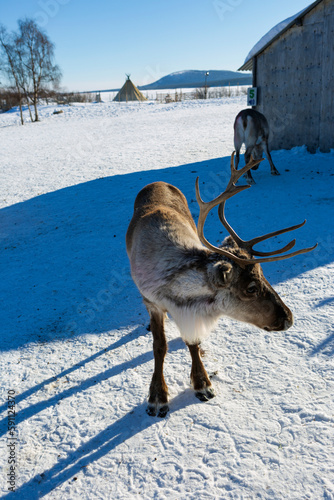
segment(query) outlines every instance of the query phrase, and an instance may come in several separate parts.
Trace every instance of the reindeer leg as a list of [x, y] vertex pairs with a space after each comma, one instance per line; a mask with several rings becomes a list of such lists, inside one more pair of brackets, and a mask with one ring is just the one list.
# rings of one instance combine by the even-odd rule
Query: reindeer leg
[[163, 365], [165, 356], [167, 352], [167, 343], [164, 331], [164, 325], [165, 313], [151, 304], [149, 306], [145, 300], [150, 316], [150, 328], [153, 335], [154, 367], [154, 371], [150, 387], [149, 394], [147, 413], [151, 416], [165, 417], [169, 410], [168, 404], [168, 388], [165, 382], [163, 374]]
[[234, 164], [236, 171], [238, 168], [238, 167], [240, 156], [240, 148], [236, 147], [235, 150], [236, 148], [235, 160]]
[[[253, 144], [252, 146], [247, 147], [246, 151], [245, 152], [245, 164], [247, 165], [249, 162], [251, 158], [251, 155], [254, 148]], [[249, 185], [254, 185], [255, 183], [255, 182], [251, 174], [250, 169], [247, 173], [246, 171], [245, 178], [246, 180]]]
[[274, 175], [280, 175], [279, 171], [276, 168], [273, 163], [271, 155], [269, 151], [268, 144], [266, 143], [265, 142], [263, 148], [265, 152], [265, 153], [270, 164], [271, 170], [271, 174]]
[[187, 344], [192, 358], [191, 379], [195, 393], [196, 397], [202, 401], [207, 401], [215, 396], [215, 392], [202, 362], [200, 356], [199, 344], [191, 345]]
[[234, 148], [236, 153], [235, 155], [234, 164], [236, 171], [238, 168], [240, 156], [240, 152], [242, 145], [244, 141], [244, 131], [240, 131], [240, 130], [236, 128], [235, 130], [234, 137]]

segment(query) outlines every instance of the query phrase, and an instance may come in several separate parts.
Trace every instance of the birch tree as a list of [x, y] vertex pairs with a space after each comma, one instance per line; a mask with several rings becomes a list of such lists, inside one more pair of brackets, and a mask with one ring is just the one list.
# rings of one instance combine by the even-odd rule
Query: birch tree
[[23, 125], [24, 123], [22, 108], [22, 88], [20, 82], [17, 53], [15, 45], [15, 35], [9, 34], [4, 26], [0, 24], [0, 47], [3, 57], [3, 70], [6, 74], [8, 78], [14, 85], [18, 95], [19, 99], [19, 103], [21, 124]]
[[35, 117], [34, 121], [38, 121], [38, 109], [37, 105], [42, 87], [51, 84], [55, 85], [59, 83], [61, 76], [61, 72], [58, 65], [54, 64], [54, 45], [45, 33], [41, 31], [35, 21], [31, 19], [19, 20], [19, 32], [15, 40], [16, 48], [20, 63], [20, 67], [22, 71], [22, 84], [25, 86], [26, 94], [31, 98], [35, 113]]

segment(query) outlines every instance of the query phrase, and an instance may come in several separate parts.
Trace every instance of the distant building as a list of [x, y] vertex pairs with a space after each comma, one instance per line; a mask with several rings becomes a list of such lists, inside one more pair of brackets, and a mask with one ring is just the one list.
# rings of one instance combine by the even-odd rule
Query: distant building
[[327, 152], [334, 147], [334, 0], [317, 0], [302, 11], [276, 26], [256, 44], [239, 70], [253, 70], [253, 87], [257, 87], [257, 105], [252, 107], [264, 114], [267, 118], [272, 132], [270, 141], [271, 149], [288, 149], [305, 144], [310, 151], [315, 152], [319, 147], [322, 152]]

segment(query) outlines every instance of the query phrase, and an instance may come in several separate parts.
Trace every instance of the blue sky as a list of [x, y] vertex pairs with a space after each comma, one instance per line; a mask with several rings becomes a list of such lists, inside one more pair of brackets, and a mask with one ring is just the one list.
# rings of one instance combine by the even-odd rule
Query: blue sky
[[120, 87], [125, 79], [125, 73], [130, 73], [135, 85], [150, 83], [167, 74], [187, 69], [210, 70], [237, 70], [254, 44], [270, 29], [279, 22], [303, 9], [310, 4], [310, 0], [281, 0], [277, 1], [259, 0], [173, 0], [165, 1], [141, 0], [108, 0], [1, 0], [0, 21], [10, 30], [17, 28], [17, 19], [27, 17], [34, 18], [56, 46], [55, 52], [56, 60], [63, 72], [62, 86], [70, 90], [88, 90]]

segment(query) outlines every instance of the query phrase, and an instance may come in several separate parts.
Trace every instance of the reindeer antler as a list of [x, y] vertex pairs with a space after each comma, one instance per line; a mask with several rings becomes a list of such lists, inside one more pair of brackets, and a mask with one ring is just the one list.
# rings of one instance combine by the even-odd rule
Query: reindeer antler
[[[251, 159], [246, 166], [237, 171], [234, 166], [234, 151], [231, 156], [231, 176], [225, 191], [220, 195], [210, 202], [205, 203], [200, 197], [199, 188], [199, 178], [196, 179], [196, 196], [200, 209], [199, 218], [197, 228], [199, 238], [203, 245], [215, 252], [223, 255], [238, 263], [242, 267], [249, 264], [278, 261], [282, 260], [311, 251], [316, 248], [317, 244], [312, 247], [303, 249], [284, 255], [279, 255], [291, 249], [295, 244], [295, 239], [280, 249], [272, 252], [261, 252], [253, 250], [254, 245], [269, 238], [288, 232], [303, 226], [306, 222], [276, 231], [245, 241], [240, 238], [226, 220], [224, 212], [226, 200], [244, 190], [249, 188], [249, 185], [241, 186], [236, 186], [235, 182], [250, 169], [264, 160], [256, 160]], [[205, 221], [210, 210], [219, 204], [218, 213], [222, 223], [239, 247], [247, 250], [251, 255], [263, 257], [256, 259], [244, 259], [236, 256], [230, 252], [221, 248], [211, 245], [206, 239], [204, 235], [204, 227]], [[276, 257], [267, 257], [274, 255]]]

